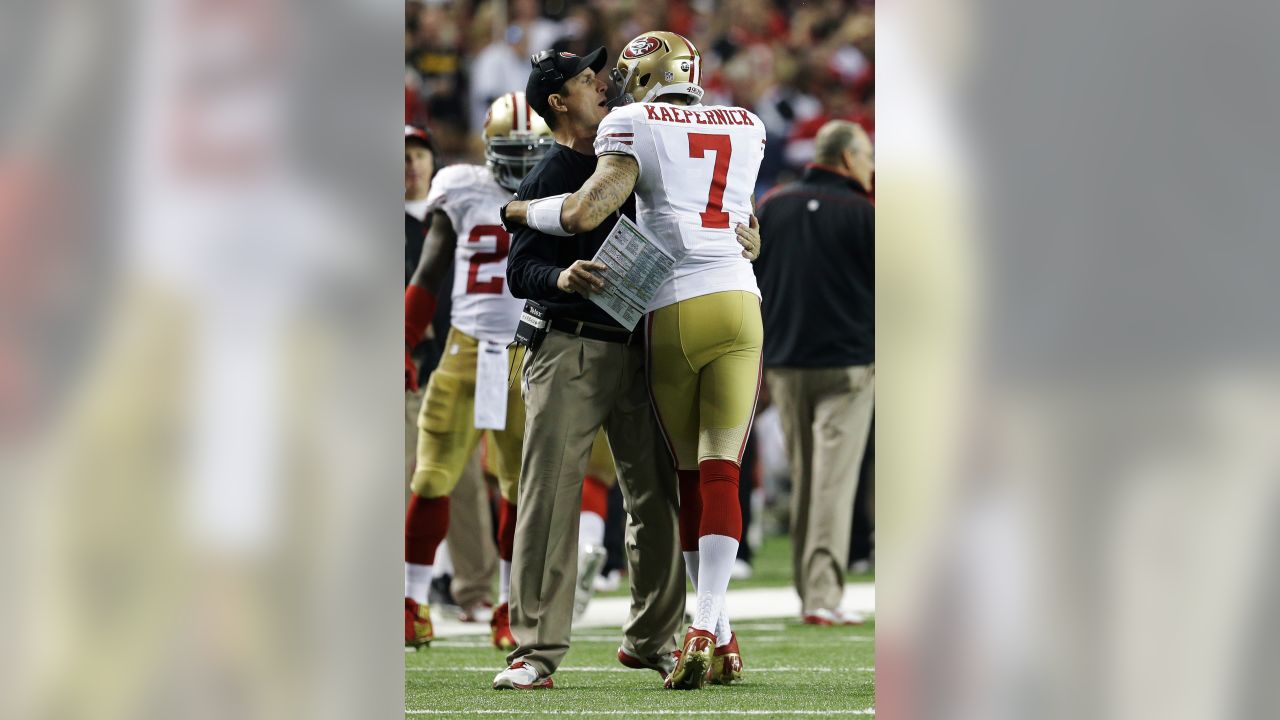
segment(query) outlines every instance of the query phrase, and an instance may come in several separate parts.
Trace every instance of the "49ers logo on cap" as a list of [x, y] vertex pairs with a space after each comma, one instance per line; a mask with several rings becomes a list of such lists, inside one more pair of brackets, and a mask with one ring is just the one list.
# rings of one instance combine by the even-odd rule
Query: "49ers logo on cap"
[[644, 36], [635, 40], [629, 45], [623, 53], [624, 58], [632, 59], [642, 57], [658, 50], [661, 45], [661, 41], [657, 38], [652, 36]]
[[563, 51], [559, 53], [561, 57], [566, 58], [574, 58], [579, 57], [573, 53]]

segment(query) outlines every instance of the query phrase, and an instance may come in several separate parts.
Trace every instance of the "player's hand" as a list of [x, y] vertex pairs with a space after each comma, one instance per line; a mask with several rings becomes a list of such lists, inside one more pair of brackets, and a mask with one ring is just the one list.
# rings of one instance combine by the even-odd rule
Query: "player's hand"
[[587, 260], [577, 260], [572, 265], [561, 272], [557, 280], [557, 287], [564, 292], [575, 292], [587, 298], [592, 293], [603, 289], [605, 285], [599, 274], [609, 270], [604, 264]]
[[751, 261], [753, 261], [759, 257], [761, 242], [758, 219], [753, 213], [750, 217], [750, 227], [739, 224], [736, 227], [737, 240], [744, 248], [743, 257]]
[[417, 375], [417, 368], [411, 356], [410, 350], [406, 349], [405, 354], [405, 390], [411, 392], [416, 392], [419, 387]]
[[508, 232], [512, 232], [516, 225], [524, 225], [526, 222], [528, 201], [513, 200], [504, 205], [500, 210], [500, 215], [501, 223]]

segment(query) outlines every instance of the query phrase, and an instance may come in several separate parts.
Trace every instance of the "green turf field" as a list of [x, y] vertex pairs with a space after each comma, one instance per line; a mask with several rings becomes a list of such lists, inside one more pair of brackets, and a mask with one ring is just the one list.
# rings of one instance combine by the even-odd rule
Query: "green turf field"
[[663, 690], [657, 672], [625, 669], [614, 658], [622, 633], [602, 628], [588, 628], [575, 635], [570, 653], [556, 675], [554, 689], [537, 691], [493, 691], [490, 686], [493, 676], [505, 666], [503, 653], [488, 646], [486, 636], [436, 640], [428, 649], [405, 655], [407, 717], [466, 717], [470, 712], [499, 717], [550, 718], [561, 715], [642, 717], [656, 715], [791, 717], [818, 714], [834, 716], [871, 715], [874, 704], [874, 624], [842, 628], [805, 626], [793, 619], [745, 621], [735, 625], [746, 666], [741, 684], [686, 692]]
[[[677, 716], [706, 717], [797, 717], [819, 715], [842, 717], [872, 715], [874, 704], [874, 622], [858, 627], [811, 627], [791, 617], [734, 622], [746, 667], [742, 683], [692, 692], [664, 691], [657, 672], [625, 669], [614, 658], [622, 636], [620, 630], [588, 627], [576, 633], [566, 662], [555, 675], [555, 688], [543, 691], [492, 691], [491, 678], [505, 666], [505, 654], [489, 646], [487, 635], [436, 640], [427, 650], [405, 653], [407, 717], [490, 717], [549, 718], [559, 715], [611, 717]], [[785, 537], [767, 540], [757, 557], [752, 579], [732, 582], [731, 589], [789, 586], [789, 545]], [[849, 582], [873, 582], [871, 574], [848, 577]]]

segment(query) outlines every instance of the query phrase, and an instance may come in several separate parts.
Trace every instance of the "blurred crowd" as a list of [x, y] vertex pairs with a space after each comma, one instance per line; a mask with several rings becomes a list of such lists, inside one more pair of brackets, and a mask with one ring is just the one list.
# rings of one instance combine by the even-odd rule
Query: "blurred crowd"
[[406, 4], [405, 59], [405, 123], [430, 127], [437, 137], [443, 161], [480, 161], [483, 156], [478, 131], [489, 103], [503, 93], [524, 89], [532, 53], [548, 47], [582, 54], [605, 45], [612, 63], [626, 42], [645, 31], [662, 29], [679, 33], [692, 40], [703, 56], [707, 104], [731, 104], [752, 110], [767, 124], [769, 141], [758, 181], [758, 193], [795, 178], [804, 164], [813, 158], [813, 138], [826, 121], [840, 117], [857, 123], [875, 137], [874, 2], [870, 0], [592, 0], [577, 2], [565, 0], [409, 0]]

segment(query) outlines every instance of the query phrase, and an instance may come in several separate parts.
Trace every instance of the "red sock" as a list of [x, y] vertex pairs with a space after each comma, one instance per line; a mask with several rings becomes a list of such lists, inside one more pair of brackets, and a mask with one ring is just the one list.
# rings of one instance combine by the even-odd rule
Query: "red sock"
[[740, 540], [742, 528], [742, 516], [738, 492], [740, 468], [737, 464], [726, 460], [707, 460], [700, 463], [701, 493], [702, 504], [704, 509], [699, 527], [699, 535], [721, 535]]
[[608, 518], [608, 500], [609, 488], [600, 480], [590, 475], [586, 475], [583, 482], [581, 511], [596, 514], [603, 518]]
[[423, 498], [412, 494], [406, 515], [405, 532], [405, 559], [408, 563], [420, 565], [432, 565], [437, 549], [447, 535], [449, 519], [449, 496], [434, 498]]
[[500, 559], [510, 562], [513, 558], [516, 517], [516, 505], [503, 498], [499, 498], [498, 545]]
[[700, 487], [700, 474], [698, 470], [677, 470], [679, 481], [679, 497], [680, 501], [679, 516], [679, 526], [682, 551], [689, 552], [697, 552], [699, 532], [702, 516], [703, 499]]

